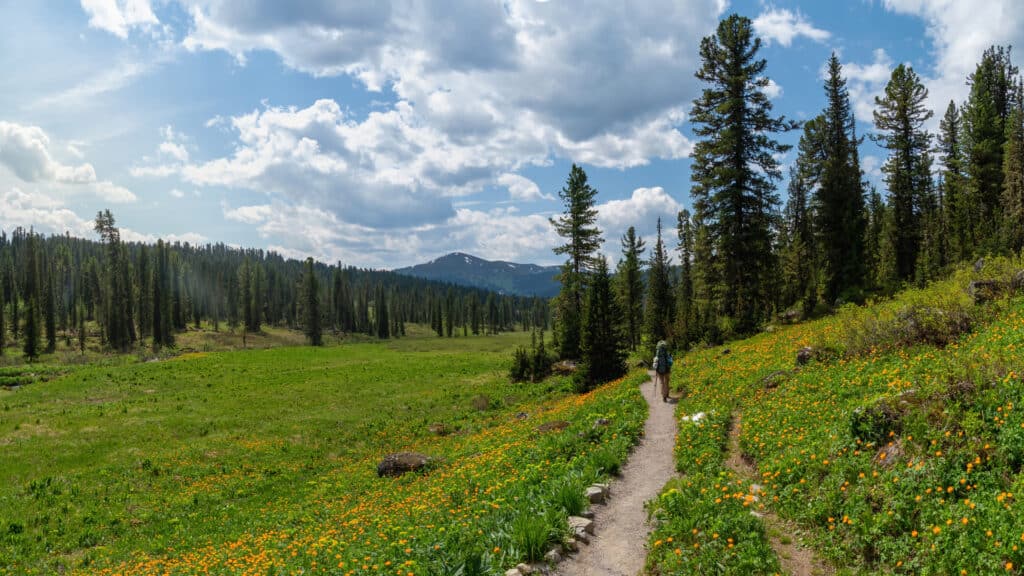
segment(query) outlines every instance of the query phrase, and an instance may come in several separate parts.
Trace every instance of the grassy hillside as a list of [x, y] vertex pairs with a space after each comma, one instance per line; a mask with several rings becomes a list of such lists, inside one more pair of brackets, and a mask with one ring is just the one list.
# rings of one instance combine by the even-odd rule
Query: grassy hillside
[[[769, 510], [799, 526], [808, 541], [843, 574], [1021, 574], [1024, 561], [1024, 514], [1016, 501], [1024, 494], [1024, 298], [1002, 299], [977, 307], [964, 290], [973, 278], [1007, 278], [1024, 266], [1020, 260], [991, 262], [979, 273], [965, 270], [924, 290], [910, 290], [892, 301], [862, 308], [848, 307], [835, 316], [807, 324], [779, 328], [747, 340], [688, 354], [675, 364], [674, 384], [689, 393], [678, 409], [680, 424], [676, 453], [678, 468], [685, 476], [663, 493], [655, 509], [662, 525], [653, 536], [650, 563], [653, 573], [774, 574], [779, 567], [764, 524], [758, 516]], [[739, 445], [743, 457], [757, 468], [754, 483], [724, 465], [729, 429], [740, 420]], [[813, 360], [797, 369], [797, 350], [813, 346]], [[696, 423], [690, 415], [705, 412]]]
[[[581, 500], [583, 487], [619, 464], [641, 429], [646, 409], [634, 385], [641, 374], [581, 397], [568, 394], [564, 382], [512, 386], [506, 376], [509, 352], [525, 334], [463, 339], [417, 338], [316, 349], [301, 347], [216, 353], [197, 352], [158, 362], [65, 368], [69, 373], [0, 393], [0, 574], [97, 573], [101, 574], [332, 573], [444, 574], [509, 567], [565, 534], [564, 518]], [[438, 458], [430, 471], [397, 479], [377, 478], [375, 465], [385, 453], [412, 449]], [[539, 434], [537, 425], [562, 418], [571, 424], [565, 431]], [[597, 417], [609, 417], [611, 426], [591, 428]], [[431, 432], [432, 424], [444, 424], [444, 436]]]

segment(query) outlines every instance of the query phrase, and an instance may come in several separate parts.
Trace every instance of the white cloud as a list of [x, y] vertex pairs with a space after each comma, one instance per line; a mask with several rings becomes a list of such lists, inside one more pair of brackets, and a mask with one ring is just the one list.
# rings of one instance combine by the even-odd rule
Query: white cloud
[[929, 92], [929, 107], [936, 112], [931, 121], [931, 129], [935, 129], [950, 100], [960, 103], [966, 99], [969, 90], [965, 80], [980, 61], [983, 51], [992, 45], [1011, 45], [1019, 47], [1024, 45], [1024, 11], [1019, 0], [988, 0], [981, 2], [966, 0], [883, 0], [886, 8], [895, 12], [917, 16], [924, 20], [928, 35], [932, 40], [935, 57], [933, 70], [921, 72]]
[[536, 183], [529, 179], [519, 175], [510, 173], [506, 173], [499, 176], [496, 181], [498, 185], [506, 187], [512, 200], [521, 201], [550, 200], [554, 200], [554, 196], [550, 194], [542, 194]]
[[676, 215], [684, 207], [661, 187], [651, 187], [649, 188], [638, 188], [633, 191], [631, 197], [626, 199], [609, 201], [598, 206], [599, 224], [609, 238], [617, 238], [631, 226], [635, 226], [640, 230], [651, 230], [655, 228], [657, 217], [663, 217], [663, 225], [674, 226]]
[[175, 188], [168, 193], [172, 196], [177, 199], [181, 199], [185, 197], [185, 192], [179, 189]]
[[81, 0], [82, 9], [90, 16], [89, 26], [106, 31], [121, 38], [127, 38], [129, 31], [133, 28], [140, 27], [145, 28], [160, 23], [152, 10], [149, 0]]
[[773, 100], [779, 98], [783, 93], [783, 88], [772, 79], [769, 78], [767, 86], [763, 90], [764, 93], [768, 98]]
[[[843, 73], [847, 81], [847, 86], [857, 121], [873, 124], [874, 98], [883, 94], [885, 86], [889, 81], [894, 64], [884, 49], [879, 48], [873, 51], [873, 61], [867, 64], [851, 63], [843, 63]], [[822, 78], [828, 71], [822, 68]]]
[[0, 121], [0, 166], [4, 166], [22, 182], [31, 184], [38, 183], [59, 187], [63, 191], [72, 193], [80, 189], [87, 189], [99, 198], [116, 203], [132, 202], [137, 199], [132, 192], [109, 181], [99, 181], [92, 165], [88, 163], [77, 165], [66, 165], [54, 159], [51, 154], [51, 143], [49, 137], [40, 127], [23, 125]]
[[753, 25], [758, 35], [767, 42], [776, 42], [788, 48], [796, 37], [805, 37], [819, 43], [828, 40], [831, 36], [830, 32], [816, 28], [799, 11], [795, 13], [787, 9], [781, 9], [774, 7], [770, 7], [753, 20]]

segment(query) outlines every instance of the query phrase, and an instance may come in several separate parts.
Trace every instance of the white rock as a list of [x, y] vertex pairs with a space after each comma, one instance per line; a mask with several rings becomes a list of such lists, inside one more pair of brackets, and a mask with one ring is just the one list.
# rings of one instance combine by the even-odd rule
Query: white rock
[[568, 519], [569, 526], [577, 533], [581, 531], [587, 534], [594, 535], [594, 522], [590, 519], [577, 516], [570, 516]]
[[534, 569], [530, 566], [524, 563], [521, 563], [516, 566], [516, 568], [521, 574], [526, 575], [533, 573]]

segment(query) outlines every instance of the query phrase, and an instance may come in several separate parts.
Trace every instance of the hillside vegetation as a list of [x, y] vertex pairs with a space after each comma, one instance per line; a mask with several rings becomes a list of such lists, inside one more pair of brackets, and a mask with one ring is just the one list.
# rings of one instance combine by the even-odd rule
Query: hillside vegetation
[[[569, 383], [557, 378], [542, 384], [508, 384], [507, 351], [526, 340], [523, 334], [456, 339], [414, 336], [391, 342], [189, 354], [158, 362], [64, 367], [16, 390], [0, 390], [0, 574], [293, 574], [417, 574], [490, 573], [539, 556], [567, 534], [566, 515], [581, 511], [584, 488], [618, 467], [641, 431], [646, 410], [636, 386], [640, 374], [581, 396], [569, 393]], [[379, 479], [375, 467], [386, 453], [413, 449], [435, 458], [427, 472]], [[537, 426], [562, 419], [568, 427], [541, 434]], [[608, 426], [594, 426], [597, 418], [607, 418]]]
[[[673, 373], [674, 385], [688, 394], [678, 407], [677, 465], [683, 477], [666, 490], [654, 507], [660, 526], [651, 539], [650, 569], [657, 574], [774, 574], [780, 569], [767, 532], [759, 516], [768, 510], [799, 525], [807, 541], [844, 574], [1019, 574], [1024, 563], [1024, 518], [1017, 502], [1024, 494], [1024, 299], [1020, 295], [976, 305], [965, 289], [973, 279], [1010, 280], [1023, 261], [999, 259], [977, 271], [962, 268], [949, 279], [872, 306], [843, 308], [837, 315], [805, 324], [777, 328], [749, 339], [686, 354]], [[738, 441], [743, 458], [757, 466], [753, 483], [724, 465], [730, 427], [742, 420]], [[811, 360], [798, 368], [795, 357], [802, 347], [812, 347]]]

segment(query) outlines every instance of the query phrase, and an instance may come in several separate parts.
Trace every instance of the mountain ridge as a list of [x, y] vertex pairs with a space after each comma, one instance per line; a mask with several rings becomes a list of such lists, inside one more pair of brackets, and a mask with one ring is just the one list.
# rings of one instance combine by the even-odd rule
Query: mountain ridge
[[500, 293], [528, 296], [554, 297], [558, 292], [561, 284], [554, 278], [560, 271], [560, 266], [542, 266], [537, 264], [487, 260], [464, 252], [452, 252], [424, 263], [392, 270], [394, 273], [426, 279], [442, 281], [496, 291]]

